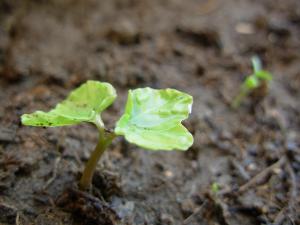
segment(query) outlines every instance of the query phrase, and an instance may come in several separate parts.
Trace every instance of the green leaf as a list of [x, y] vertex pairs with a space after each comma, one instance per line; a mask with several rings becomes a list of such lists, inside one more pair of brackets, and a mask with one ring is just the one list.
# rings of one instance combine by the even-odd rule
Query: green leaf
[[272, 74], [267, 71], [263, 70], [261, 70], [255, 73], [255, 75], [256, 77], [262, 80], [268, 81], [272, 80]]
[[254, 56], [251, 58], [252, 62], [253, 69], [255, 73], [261, 70], [262, 70], [262, 64], [260, 58], [258, 56]]
[[220, 188], [219, 184], [215, 182], [213, 182], [211, 186], [211, 191], [215, 194], [217, 194], [219, 192]]
[[25, 114], [21, 116], [22, 124], [32, 126], [44, 126], [49, 127], [70, 125], [77, 124], [81, 122], [91, 122], [96, 123], [96, 120], [101, 120], [99, 113], [100, 113], [110, 105], [112, 104], [116, 97], [116, 93], [114, 88], [108, 83], [104, 83], [96, 81], [88, 81], [70, 93], [68, 97], [63, 101], [56, 105], [54, 109], [48, 112], [39, 111], [29, 114]]
[[117, 123], [115, 130], [116, 134], [125, 136], [126, 140], [144, 148], [152, 150], [171, 150], [175, 149], [180, 150], [187, 150], [193, 143], [193, 137], [181, 123], [181, 121], [187, 118], [190, 113], [193, 99], [190, 95], [173, 89], [157, 90], [149, 88], [139, 88], [129, 92], [125, 112]]
[[249, 76], [248, 76], [244, 82], [244, 85], [245, 89], [251, 90], [258, 87], [260, 84], [259, 80], [253, 75]]

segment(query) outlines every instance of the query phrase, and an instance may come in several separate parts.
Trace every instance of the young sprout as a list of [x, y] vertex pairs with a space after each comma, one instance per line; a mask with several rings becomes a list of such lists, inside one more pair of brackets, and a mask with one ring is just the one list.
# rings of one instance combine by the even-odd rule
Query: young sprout
[[258, 56], [254, 56], [253, 58], [252, 56], [252, 64], [254, 73], [248, 76], [241, 86], [240, 91], [241, 92], [237, 95], [232, 103], [232, 107], [235, 108], [239, 107], [243, 99], [261, 86], [266, 85], [272, 80], [272, 74], [267, 71], [262, 69], [262, 66], [261, 61]]
[[217, 182], [213, 182], [211, 185], [211, 191], [213, 194], [217, 194], [219, 192], [220, 188], [219, 184]]
[[157, 90], [148, 87], [129, 90], [125, 111], [116, 124], [114, 131], [109, 131], [105, 126], [101, 118], [100, 113], [113, 103], [117, 95], [115, 89], [110, 84], [96, 81], [87, 81], [78, 88], [72, 91], [66, 99], [60, 103], [53, 109], [48, 112], [39, 111], [29, 114], [22, 115], [21, 120], [23, 125], [50, 127], [73, 125], [83, 122], [89, 122], [93, 124], [98, 128], [99, 134], [99, 140], [86, 165], [79, 183], [79, 188], [82, 190], [88, 189], [91, 184], [93, 175], [99, 160], [104, 152], [116, 136], [123, 135], [127, 141], [149, 150], [187, 150], [193, 143], [193, 137], [185, 127], [181, 123], [191, 112], [191, 108], [193, 100], [191, 95], [172, 89]]

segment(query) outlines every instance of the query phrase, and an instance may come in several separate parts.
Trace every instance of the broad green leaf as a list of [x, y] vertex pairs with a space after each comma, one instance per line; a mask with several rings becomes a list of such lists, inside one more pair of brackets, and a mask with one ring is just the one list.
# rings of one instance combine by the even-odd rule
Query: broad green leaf
[[45, 126], [49, 127], [70, 125], [77, 124], [81, 122], [95, 122], [95, 120], [99, 118], [99, 114], [110, 105], [112, 104], [116, 97], [116, 93], [114, 88], [108, 83], [104, 83], [96, 81], [88, 81], [70, 93], [68, 97], [63, 101], [61, 103], [57, 104], [55, 108], [48, 112], [38, 111], [30, 114], [26, 114], [22, 115], [21, 120], [24, 125], [35, 126]]
[[173, 89], [157, 90], [149, 88], [139, 88], [141, 89], [130, 90], [128, 96], [125, 112], [117, 123], [115, 130], [116, 134], [125, 136], [126, 140], [144, 148], [152, 150], [171, 150], [175, 149], [180, 150], [186, 150], [193, 144], [193, 137], [181, 123], [181, 121], [187, 118], [190, 113], [193, 99], [190, 95]]
[[249, 76], [248, 76], [244, 83], [246, 89], [251, 90], [258, 87], [260, 84], [259, 80], [253, 75]]
[[256, 71], [255, 76], [262, 80], [268, 81], [272, 80], [272, 74], [267, 71], [263, 70], [261, 70], [257, 72]]

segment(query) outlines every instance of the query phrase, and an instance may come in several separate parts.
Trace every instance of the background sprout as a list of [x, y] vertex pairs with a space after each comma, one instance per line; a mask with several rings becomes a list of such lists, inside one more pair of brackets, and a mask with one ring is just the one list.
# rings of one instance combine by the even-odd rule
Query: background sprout
[[216, 193], [217, 195], [220, 190], [220, 186], [217, 182], [213, 182], [211, 185], [211, 192], [216, 195]]
[[260, 59], [256, 56], [255, 56], [253, 57], [252, 58], [252, 65], [254, 73], [248, 76], [247, 77], [241, 86], [240, 91], [240, 92], [234, 99], [232, 103], [232, 107], [235, 108], [239, 107], [243, 99], [258, 88], [265, 84], [267, 85], [272, 79], [272, 74], [267, 71], [262, 69], [262, 64]]
[[193, 137], [185, 127], [181, 123], [191, 112], [191, 108], [193, 100], [191, 95], [172, 89], [157, 90], [150, 88], [141, 88], [129, 91], [125, 112], [121, 117], [117, 123], [114, 131], [109, 131], [105, 126], [101, 118], [101, 112], [111, 105], [117, 96], [115, 90], [110, 84], [96, 81], [88, 81], [78, 88], [71, 92], [70, 95], [53, 109], [48, 112], [39, 111], [29, 114], [22, 115], [21, 119], [23, 125], [50, 127], [73, 125], [83, 122], [88, 122], [92, 123], [98, 128], [99, 134], [99, 140], [86, 165], [79, 183], [79, 188], [83, 190], [89, 188], [91, 184], [92, 178], [98, 162], [104, 152], [116, 136], [123, 135], [126, 140], [141, 147], [152, 150], [187, 150], [193, 143]]

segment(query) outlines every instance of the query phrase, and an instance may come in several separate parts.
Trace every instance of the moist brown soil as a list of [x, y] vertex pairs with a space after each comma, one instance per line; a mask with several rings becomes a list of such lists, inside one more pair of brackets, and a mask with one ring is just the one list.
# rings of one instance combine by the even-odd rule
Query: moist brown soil
[[[299, 202], [300, 156], [300, 91], [300, 1], [296, 0], [184, 0], [113, 0], [107, 1], [85, 0], [0, 0], [0, 224], [35, 225], [88, 225], [92, 224], [157, 225], [201, 225], [300, 224]], [[87, 124], [69, 127], [43, 129], [20, 126], [20, 114], [37, 110], [48, 110], [65, 97], [68, 92], [89, 79], [110, 82], [118, 91], [118, 100], [104, 114], [104, 120], [108, 127], [112, 128], [124, 109], [128, 89], [149, 86], [155, 88], [175, 88], [193, 95], [194, 99], [193, 112], [185, 124], [194, 135], [194, 144], [187, 152], [175, 151], [168, 152], [144, 150], [127, 143], [121, 138], [116, 139], [102, 158], [93, 181], [94, 185], [90, 192], [80, 192], [77, 188], [77, 183], [84, 165], [97, 141], [97, 133], [95, 128]], [[247, 98], [237, 110], [231, 109], [230, 104], [247, 74], [251, 73], [250, 57], [256, 54], [262, 59], [265, 69], [272, 72], [274, 76], [267, 94]]]

